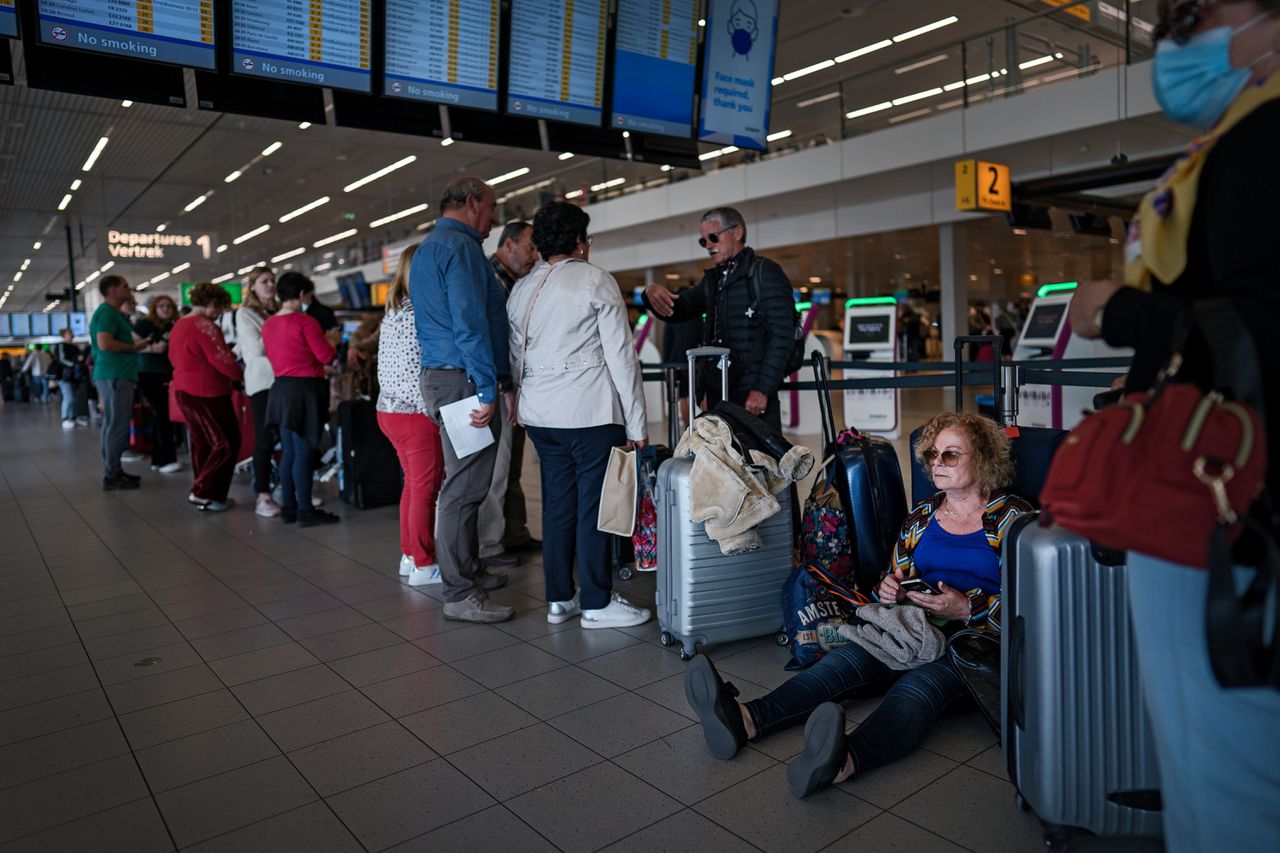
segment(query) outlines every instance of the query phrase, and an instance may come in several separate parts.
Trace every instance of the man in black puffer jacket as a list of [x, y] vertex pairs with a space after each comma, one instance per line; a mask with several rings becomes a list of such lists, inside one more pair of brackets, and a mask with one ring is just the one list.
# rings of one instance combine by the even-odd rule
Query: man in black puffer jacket
[[[794, 343], [796, 318], [791, 283], [779, 265], [746, 247], [746, 224], [740, 213], [732, 207], [711, 209], [701, 217], [699, 242], [717, 265], [706, 270], [700, 284], [676, 296], [663, 285], [654, 284], [645, 289], [644, 302], [658, 317], [675, 323], [704, 317], [702, 340], [705, 346], [727, 346], [732, 352], [728, 399], [780, 429], [781, 421], [778, 393]], [[720, 398], [720, 381], [711, 364], [699, 377], [699, 390], [707, 393], [709, 406]]]

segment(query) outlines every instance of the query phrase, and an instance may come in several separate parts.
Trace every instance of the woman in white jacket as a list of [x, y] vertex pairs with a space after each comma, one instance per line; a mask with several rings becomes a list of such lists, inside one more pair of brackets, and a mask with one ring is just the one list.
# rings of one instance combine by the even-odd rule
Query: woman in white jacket
[[254, 425], [253, 470], [254, 489], [257, 495], [254, 513], [263, 517], [278, 517], [281, 511], [271, 496], [271, 458], [276, 441], [275, 433], [265, 424], [268, 395], [275, 378], [272, 367], [266, 356], [262, 338], [262, 325], [277, 309], [275, 276], [267, 267], [257, 267], [248, 276], [248, 291], [240, 310], [236, 312], [236, 353], [244, 363], [245, 392], [251, 399]]
[[[608, 535], [597, 530], [600, 493], [611, 448], [618, 445], [645, 446], [646, 416], [640, 365], [619, 287], [610, 274], [587, 262], [589, 216], [575, 205], [555, 201], [540, 210], [533, 220], [533, 239], [543, 260], [513, 288], [507, 305], [514, 376], [519, 386], [517, 414], [537, 450], [541, 466], [543, 517], [543, 551], [549, 623], [560, 623], [580, 614], [582, 628], [628, 627], [646, 622], [651, 614], [612, 592]], [[577, 564], [580, 595], [573, 590], [573, 568]]]

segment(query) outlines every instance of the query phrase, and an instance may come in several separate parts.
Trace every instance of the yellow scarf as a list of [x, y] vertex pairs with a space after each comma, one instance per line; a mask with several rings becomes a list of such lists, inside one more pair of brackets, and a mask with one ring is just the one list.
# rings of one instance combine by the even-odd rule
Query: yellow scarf
[[1144, 290], [1151, 290], [1155, 281], [1165, 285], [1171, 284], [1184, 272], [1187, 261], [1187, 246], [1201, 172], [1216, 142], [1260, 106], [1280, 97], [1280, 74], [1274, 74], [1246, 87], [1211, 131], [1193, 141], [1142, 201], [1136, 218], [1129, 227], [1125, 256], [1125, 284]]

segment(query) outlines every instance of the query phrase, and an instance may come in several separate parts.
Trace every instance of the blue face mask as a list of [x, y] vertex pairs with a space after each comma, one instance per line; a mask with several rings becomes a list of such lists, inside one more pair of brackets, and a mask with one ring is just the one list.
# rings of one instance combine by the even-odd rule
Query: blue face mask
[[1154, 66], [1154, 87], [1159, 104], [1170, 118], [1204, 129], [1212, 128], [1251, 79], [1253, 65], [1276, 51], [1270, 51], [1243, 68], [1233, 68], [1230, 59], [1230, 48], [1233, 36], [1268, 16], [1262, 15], [1236, 29], [1224, 25], [1195, 35], [1183, 46], [1171, 40], [1163, 40], [1158, 44]]

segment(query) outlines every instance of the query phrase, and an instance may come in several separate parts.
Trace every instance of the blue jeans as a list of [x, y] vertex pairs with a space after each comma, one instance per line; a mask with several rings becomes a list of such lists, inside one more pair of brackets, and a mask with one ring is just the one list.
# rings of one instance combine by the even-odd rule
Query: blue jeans
[[[1129, 597], [1141, 679], [1151, 720], [1160, 769], [1165, 843], [1169, 852], [1213, 850], [1270, 851], [1280, 849], [1280, 692], [1268, 688], [1224, 689], [1218, 685], [1209, 663], [1205, 627], [1208, 572], [1130, 552], [1128, 563]], [[1242, 590], [1252, 576], [1252, 569], [1237, 569], [1237, 582]]]
[[756, 727], [759, 738], [805, 722], [812, 711], [823, 702], [839, 702], [885, 694], [875, 711], [847, 736], [847, 744], [859, 775], [903, 758], [919, 747], [945, 709], [970, 695], [946, 657], [905, 672], [891, 670], [855, 642], [837, 648], [769, 694], [745, 705]]
[[282, 492], [282, 508], [286, 510], [308, 512], [312, 510], [313, 462], [313, 450], [308, 440], [302, 435], [286, 427], [280, 427], [283, 451], [280, 467], [280, 476]]
[[78, 382], [63, 379], [59, 385], [61, 396], [61, 417], [64, 421], [73, 420], [79, 417], [88, 417], [88, 383], [83, 381]]
[[626, 443], [625, 429], [618, 424], [584, 428], [566, 429], [529, 426], [525, 429], [538, 453], [541, 469], [543, 518], [543, 559], [547, 602], [568, 601], [573, 597], [573, 570], [576, 563], [581, 591], [580, 605], [582, 609], [602, 609], [610, 603], [612, 589], [612, 576], [609, 562], [610, 546], [608, 535], [597, 529], [600, 495], [611, 448]]

